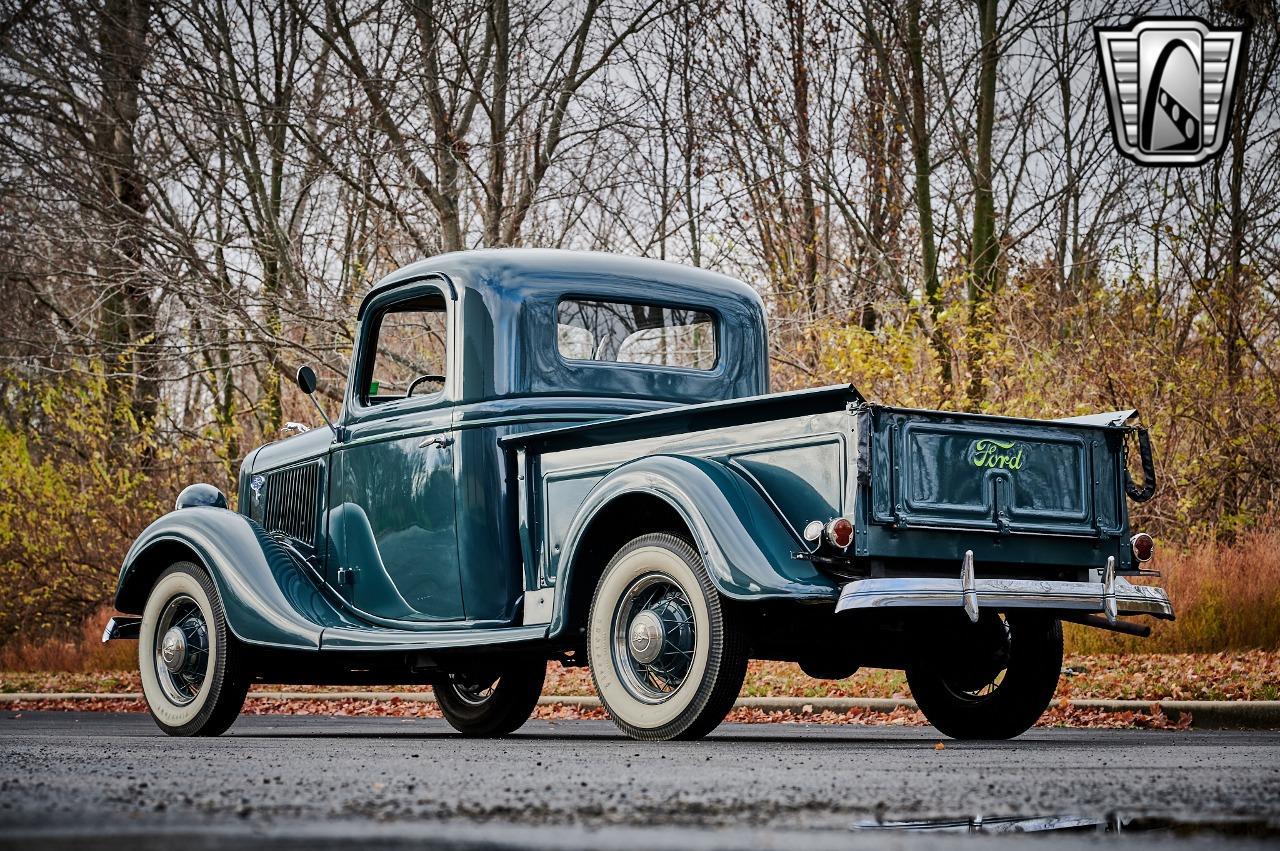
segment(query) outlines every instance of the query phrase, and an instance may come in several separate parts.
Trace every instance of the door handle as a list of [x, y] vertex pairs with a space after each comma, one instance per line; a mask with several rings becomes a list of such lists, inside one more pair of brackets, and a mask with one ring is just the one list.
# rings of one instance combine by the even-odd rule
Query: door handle
[[422, 449], [432, 447], [444, 448], [450, 446], [455, 440], [451, 437], [438, 435], [423, 440], [418, 444], [418, 448]]

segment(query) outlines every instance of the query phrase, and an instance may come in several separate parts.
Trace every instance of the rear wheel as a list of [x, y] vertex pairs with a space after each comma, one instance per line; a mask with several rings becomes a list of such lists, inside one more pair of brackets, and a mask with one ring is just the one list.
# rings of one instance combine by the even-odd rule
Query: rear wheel
[[977, 624], [966, 623], [948, 635], [947, 649], [928, 654], [905, 672], [912, 695], [929, 722], [949, 737], [960, 739], [1009, 739], [1026, 731], [1040, 718], [1052, 700], [1061, 671], [1063, 642], [1060, 622], [1027, 612], [1004, 615], [984, 611]]
[[235, 720], [243, 706], [249, 683], [244, 671], [244, 651], [229, 631], [218, 591], [206, 572], [191, 562], [177, 562], [163, 572], [151, 590], [143, 614], [139, 638], [139, 667], [144, 695], [153, 718], [163, 731], [173, 736], [215, 736], [225, 731]]
[[632, 738], [651, 740], [696, 739], [706, 735], [724, 719], [742, 687], [748, 658], [747, 640], [708, 576], [700, 555], [687, 541], [663, 532], [638, 536], [619, 551], [605, 569], [598, 584], [589, 615], [588, 646], [590, 668], [600, 699], [617, 725]]
[[483, 669], [472, 669], [444, 674], [434, 680], [433, 691], [447, 721], [459, 732], [476, 737], [500, 737], [512, 733], [527, 721], [537, 704], [545, 677], [546, 664], [544, 660], [518, 660]]

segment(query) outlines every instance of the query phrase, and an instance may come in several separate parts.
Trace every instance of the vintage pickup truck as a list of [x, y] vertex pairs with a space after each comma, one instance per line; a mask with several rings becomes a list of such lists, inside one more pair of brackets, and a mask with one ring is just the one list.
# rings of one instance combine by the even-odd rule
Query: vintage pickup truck
[[[623, 732], [640, 739], [699, 738], [720, 724], [740, 691], [749, 658], [795, 661], [812, 676], [840, 679], [865, 666], [905, 669], [912, 693], [931, 722], [952, 737], [1013, 737], [1033, 724], [1050, 702], [1060, 673], [1063, 620], [1138, 634], [1149, 631], [1122, 615], [1174, 616], [1161, 589], [1132, 582], [1154, 550], [1150, 536], [1130, 533], [1126, 498], [1147, 499], [1155, 489], [1149, 445], [1131, 410], [1055, 422], [898, 408], [872, 403], [848, 385], [770, 395], [765, 313], [752, 287], [709, 271], [642, 259], [550, 250], [492, 250], [450, 254], [412, 264], [376, 284], [363, 300], [342, 410], [334, 421], [258, 448], [242, 462], [236, 512], [213, 485], [193, 484], [136, 540], [124, 560], [106, 639], [137, 638], [144, 694], [156, 722], [167, 734], [216, 736], [234, 722], [251, 683], [430, 683], [448, 722], [468, 735], [503, 735], [518, 729], [537, 705], [548, 660], [589, 666], [602, 703]], [[1127, 472], [1130, 446], [1142, 468], [1141, 486]], [[299, 387], [315, 392], [316, 374], [303, 367]]]

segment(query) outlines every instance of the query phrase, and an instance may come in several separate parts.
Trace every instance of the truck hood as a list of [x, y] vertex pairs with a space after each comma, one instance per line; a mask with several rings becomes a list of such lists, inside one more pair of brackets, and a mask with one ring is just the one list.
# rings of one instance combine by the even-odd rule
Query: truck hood
[[333, 441], [332, 433], [327, 426], [322, 425], [307, 432], [286, 438], [261, 446], [247, 457], [242, 468], [242, 474], [245, 474], [287, 466], [294, 463], [324, 455]]

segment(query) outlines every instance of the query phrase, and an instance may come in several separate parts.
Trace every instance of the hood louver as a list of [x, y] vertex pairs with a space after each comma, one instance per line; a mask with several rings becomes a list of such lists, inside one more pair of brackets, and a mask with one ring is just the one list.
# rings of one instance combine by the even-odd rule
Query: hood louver
[[308, 546], [314, 546], [317, 511], [319, 476], [319, 463], [312, 463], [273, 472], [266, 474], [264, 507], [262, 525], [268, 531], [277, 531]]

